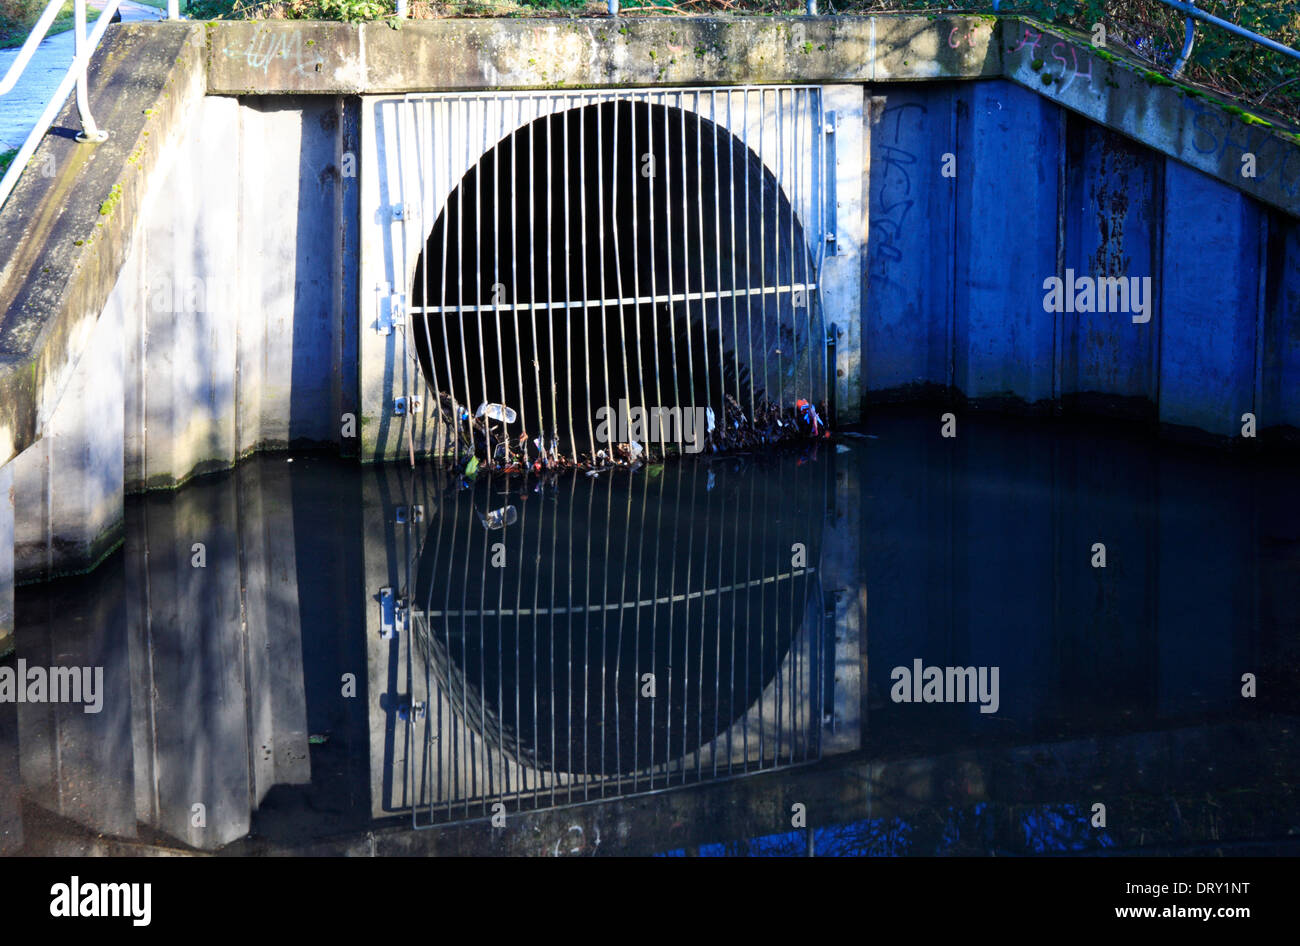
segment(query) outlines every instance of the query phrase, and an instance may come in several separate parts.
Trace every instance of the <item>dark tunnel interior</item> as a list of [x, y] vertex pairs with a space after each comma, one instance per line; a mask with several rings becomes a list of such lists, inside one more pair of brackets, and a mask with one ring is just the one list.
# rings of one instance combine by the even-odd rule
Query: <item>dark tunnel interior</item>
[[[732, 396], [750, 417], [764, 398], [788, 405], [823, 386], [807, 344], [816, 334], [815, 294], [788, 289], [814, 280], [802, 224], [775, 177], [746, 143], [694, 112], [645, 102], [618, 101], [583, 106], [535, 119], [500, 141], [462, 178], [434, 224], [414, 278], [414, 306], [502, 306], [415, 316], [414, 336], [422, 370], [431, 387], [472, 412], [483, 402], [501, 402], [518, 411], [523, 424], [511, 432], [555, 436], [563, 451], [590, 448], [597, 409], [605, 405], [709, 407], [724, 418], [724, 394]], [[753, 289], [740, 299], [706, 294]], [[569, 303], [551, 308], [513, 308], [526, 303]]]

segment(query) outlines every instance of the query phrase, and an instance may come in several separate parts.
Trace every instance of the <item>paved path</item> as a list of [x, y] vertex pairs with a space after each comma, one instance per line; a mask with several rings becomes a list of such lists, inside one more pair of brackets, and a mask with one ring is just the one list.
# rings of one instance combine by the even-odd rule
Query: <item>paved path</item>
[[[43, 40], [14, 88], [9, 94], [0, 97], [0, 151], [19, 148], [65, 75], [74, 55], [74, 39], [72, 29]], [[165, 18], [165, 12], [130, 0], [123, 0], [120, 6], [123, 21]], [[17, 57], [19, 48], [0, 50], [0, 77]], [[107, 0], [87, 0], [90, 7], [102, 9]]]

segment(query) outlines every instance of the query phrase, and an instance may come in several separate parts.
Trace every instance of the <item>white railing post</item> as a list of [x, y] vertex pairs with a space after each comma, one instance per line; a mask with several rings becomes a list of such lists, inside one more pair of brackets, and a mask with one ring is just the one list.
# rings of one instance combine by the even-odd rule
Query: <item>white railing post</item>
[[87, 53], [88, 47], [86, 25], [86, 0], [74, 0], [74, 34], [75, 54], [77, 61], [85, 60], [78, 71], [76, 83], [76, 102], [83, 130], [75, 139], [80, 142], [98, 143], [107, 139], [107, 132], [97, 129], [89, 108], [87, 83], [88, 57]]
[[169, 20], [176, 20], [180, 18], [179, 9], [179, 0], [168, 0], [167, 9], [167, 16]]

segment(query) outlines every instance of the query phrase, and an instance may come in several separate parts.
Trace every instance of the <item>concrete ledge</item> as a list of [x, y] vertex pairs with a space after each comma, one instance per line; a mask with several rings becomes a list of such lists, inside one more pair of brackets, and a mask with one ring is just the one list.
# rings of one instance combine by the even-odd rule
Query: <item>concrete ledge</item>
[[[1002, 57], [1008, 78], [1069, 109], [1166, 154], [1292, 216], [1300, 217], [1300, 136], [1282, 132], [1238, 107], [1091, 45], [1086, 38], [1027, 19], [1005, 19], [1002, 25]], [[1255, 155], [1255, 177], [1242, 175], [1244, 154]]]
[[807, 83], [1000, 76], [1002, 68], [993, 17], [844, 17], [665, 17], [625, 19], [451, 19], [353, 25], [294, 21], [215, 22], [208, 24], [208, 89], [211, 94], [330, 93], [383, 93], [444, 90], [493, 90], [654, 85]]
[[204, 92], [203, 27], [194, 23], [123, 24], [110, 29], [90, 68], [91, 110], [98, 124], [109, 131], [109, 139], [101, 145], [79, 145], [73, 138], [80, 129], [72, 97], [41, 144], [0, 215], [0, 245], [7, 254], [0, 267], [0, 461], [5, 463], [37, 439], [63, 393], [89, 335], [104, 308], [128, 252], [147, 182], [171, 137]]

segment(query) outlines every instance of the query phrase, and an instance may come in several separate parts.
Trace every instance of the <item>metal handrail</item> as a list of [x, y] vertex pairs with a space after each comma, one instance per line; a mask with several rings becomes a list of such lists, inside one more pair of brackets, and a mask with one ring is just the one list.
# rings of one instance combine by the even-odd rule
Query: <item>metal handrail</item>
[[1284, 45], [1231, 22], [1220, 18], [1196, 7], [1194, 2], [1183, 0], [1159, 0], [1165, 5], [1186, 14], [1186, 29], [1184, 46], [1171, 74], [1176, 77], [1180, 75], [1190, 56], [1195, 37], [1195, 20], [1202, 20], [1278, 53], [1300, 60], [1300, 51]]
[[[76, 140], [83, 143], [98, 143], [107, 139], [107, 132], [97, 127], [89, 109], [87, 74], [89, 63], [122, 0], [108, 0], [88, 36], [86, 30], [86, 0], [74, 0], [74, 30], [75, 54], [64, 77], [0, 181], [0, 208], [4, 204], [37, 147], [75, 86], [77, 106], [83, 130]], [[0, 96], [12, 91], [63, 6], [65, 0], [50, 0], [16, 58], [0, 81]], [[179, 0], [168, 0], [168, 19], [179, 19]]]
[[[1186, 14], [1185, 44], [1171, 74], [1175, 77], [1180, 75], [1190, 56], [1195, 38], [1195, 20], [1202, 20], [1271, 50], [1300, 60], [1300, 51], [1277, 42], [1236, 24], [1213, 15], [1196, 7], [1194, 0], [1158, 0], [1162, 4]], [[993, 0], [993, 11], [1000, 12], [1000, 0]], [[809, 0], [810, 4], [816, 0]]]

